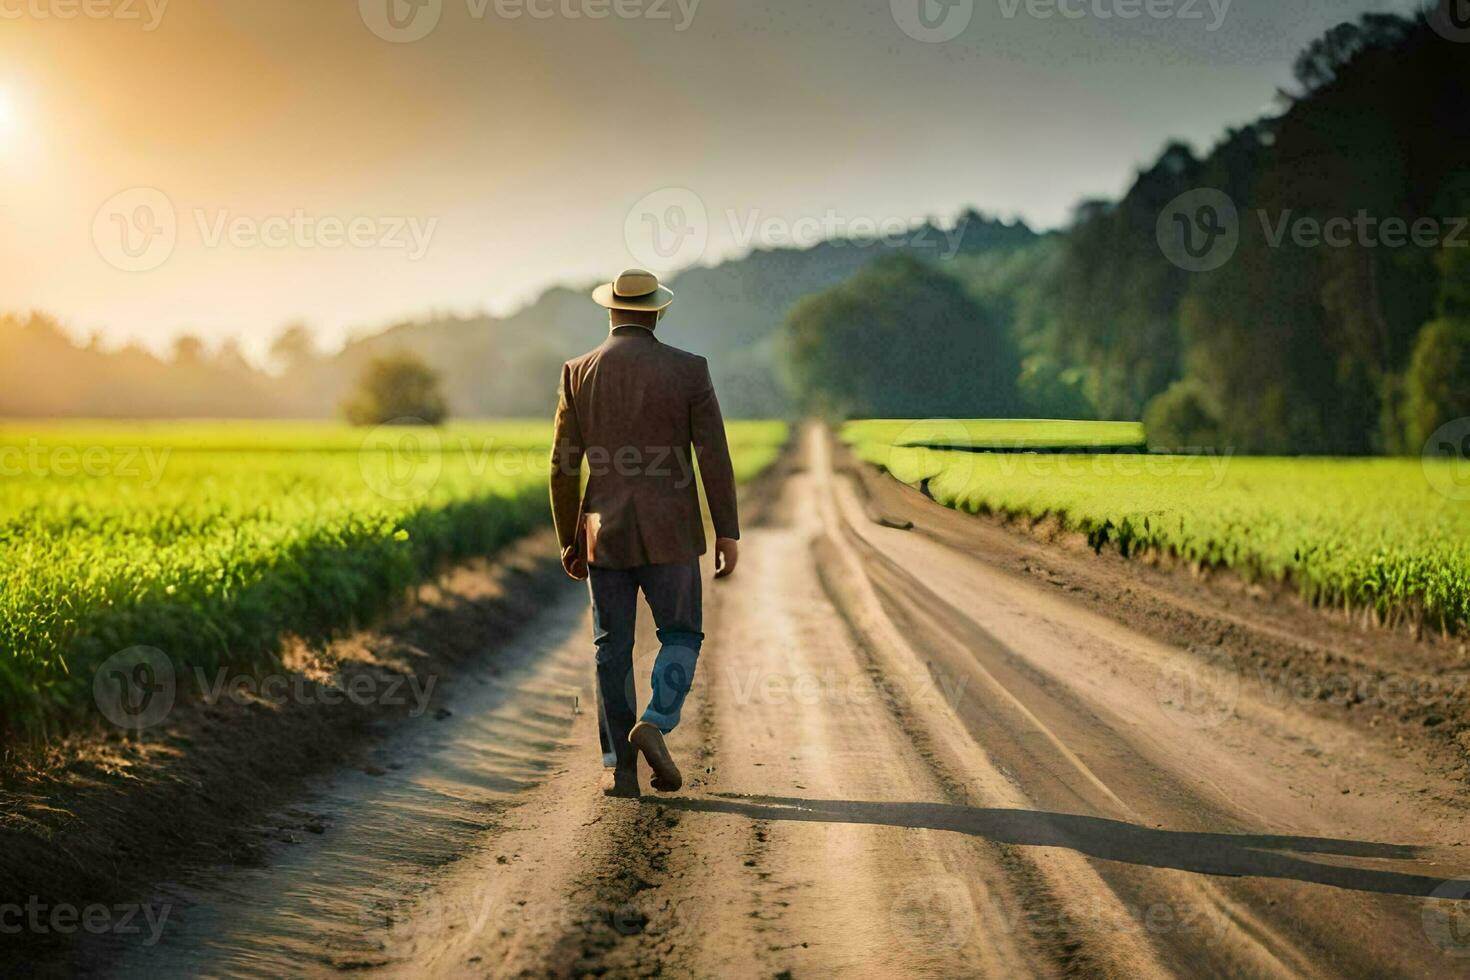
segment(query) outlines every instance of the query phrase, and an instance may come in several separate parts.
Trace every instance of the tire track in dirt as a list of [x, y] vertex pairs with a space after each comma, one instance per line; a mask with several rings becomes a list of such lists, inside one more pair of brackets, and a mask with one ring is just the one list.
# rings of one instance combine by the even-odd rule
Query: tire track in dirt
[[[566, 774], [542, 787], [502, 846], [517, 855], [498, 892], [529, 915], [465, 943], [433, 936], [403, 963], [450, 976], [701, 976], [1192, 976], [1393, 976], [1445, 963], [1420, 928], [1418, 899], [1310, 882], [1365, 873], [1390, 889], [1465, 866], [1457, 852], [1427, 848], [1434, 830], [1381, 799], [1316, 805], [1332, 774], [1303, 771], [1295, 738], [1308, 738], [1342, 763], [1417, 775], [1358, 740], [1242, 703], [1239, 722], [1222, 730], [1170, 726], [1150, 680], [1178, 651], [987, 568], [973, 555], [867, 521], [861, 503], [833, 466], [825, 437], [810, 432], [766, 519], [750, 528], [739, 575], [707, 591], [707, 640], [685, 727], [669, 740], [690, 778], [682, 794], [611, 802], [595, 794], [595, 763], [570, 756]], [[1381, 806], [1401, 827], [1359, 823]], [[641, 677], [654, 650], [642, 645], [637, 658]], [[1420, 846], [1375, 845], [1405, 835]], [[579, 738], [594, 747], [595, 731], [585, 723]], [[1309, 793], [1282, 789], [1283, 774]]]
[[[981, 567], [973, 558], [867, 522], [858, 496], [838, 487], [845, 525], [874, 581], [886, 587], [882, 600], [921, 654], [950, 672], [972, 666], [993, 689], [1029, 706], [1026, 718], [999, 725], [997, 712], [972, 712], [965, 725], [976, 741], [997, 751], [1004, 767], [1037, 805], [1050, 809], [1083, 809], [1109, 816], [1106, 801], [1080, 798], [1077, 781], [1064, 778], [1068, 765], [1085, 771], [1083, 783], [1103, 782], [1146, 813], [1148, 825], [1238, 831], [1260, 822], [1262, 809], [1288, 826], [1306, 817], [1300, 849], [1316, 850], [1306, 834], [1336, 832], [1289, 800], [1243, 810], [1230, 804], [1245, 784], [1240, 768], [1254, 766], [1280, 742], [1269, 730], [1275, 720], [1251, 704], [1236, 705], [1242, 721], [1222, 752], [1217, 735], [1161, 725], [1127, 702], [1129, 683], [1120, 683], [1119, 661], [1157, 644], [1053, 600], [1035, 603], [1035, 586], [1013, 585], [1009, 597], [994, 576], [967, 579], [955, 569]], [[1150, 935], [1174, 971], [1190, 971], [1210, 962], [1228, 973], [1311, 975], [1395, 975], [1446, 962], [1439, 949], [1427, 941], [1415, 898], [1368, 894], [1362, 888], [1421, 889], [1466, 867], [1465, 854], [1434, 854], [1435, 826], [1407, 818], [1400, 800], [1377, 798], [1354, 810], [1378, 813], [1373, 839], [1393, 839], [1413, 826], [1427, 847], [1417, 849], [1345, 844], [1338, 853], [1417, 858], [1419, 877], [1361, 861], [1380, 878], [1282, 861], [1218, 861], [1226, 874], [1258, 873], [1248, 880], [1209, 877], [1166, 870], [1177, 854], [1136, 855], [1134, 865], [1101, 863], [1107, 883], [1135, 908], [1202, 910], [1223, 927], [1212, 943], [1159, 928]], [[1049, 723], [1046, 740], [1063, 746], [1066, 765], [1048, 766], [1024, 736], [1031, 725], [1044, 726]], [[1022, 624], [1001, 644], [980, 623], [992, 624], [1009, 614]], [[1322, 889], [1291, 878], [1353, 882], [1354, 890], [1334, 890], [1331, 901], [1323, 902]], [[1107, 654], [1089, 664], [1056, 656], [1050, 651], [1068, 649]], [[1356, 765], [1369, 757], [1366, 745], [1338, 749]], [[1358, 923], [1370, 921], [1382, 932], [1366, 943]], [[1178, 751], [1191, 735], [1204, 744], [1192, 754]], [[1299, 780], [1313, 781], [1301, 766], [1282, 765]], [[1252, 838], [1262, 848], [1283, 846], [1268, 835]], [[1257, 795], [1269, 799], [1273, 786], [1256, 784]], [[1327, 737], [1338, 745], [1350, 740], [1337, 731]], [[1324, 728], [1293, 718], [1297, 728]], [[1407, 774], [1412, 782], [1425, 778], [1417, 769]], [[947, 585], [947, 602], [933, 587]], [[1179, 846], [1160, 839], [1159, 851]], [[1179, 651], [1150, 650], [1173, 658]], [[897, 536], [912, 550], [904, 556]], [[1379, 753], [1379, 767], [1393, 764]], [[1161, 870], [1144, 870], [1155, 859]]]
[[[1018, 813], [1031, 806], [1015, 784], [1014, 767], [992, 758], [957, 714], [963, 706], [983, 705], [991, 719], [1007, 710], [1019, 716], [1020, 727], [1043, 737], [1041, 749], [1029, 748], [1028, 763], [1073, 772], [1074, 793], [1121, 803], [1050, 731], [1039, 731], [1030, 710], [1012, 694], [992, 682], [977, 684], [972, 663], [937, 664], [912, 644], [916, 640], [888, 615], [889, 605], [875, 586], [835, 496], [829, 446], [824, 433], [809, 431], [807, 453], [824, 526], [818, 549], [830, 593], [877, 672], [886, 677], [918, 676], [931, 682], [899, 692], [892, 704], [895, 720], [913, 726], [922, 719], [922, 759], [949, 787], [949, 802], [959, 807], [1001, 808]], [[1046, 959], [1029, 963], [1029, 974], [1044, 973], [1046, 963], [1062, 974], [1157, 975], [1165, 972], [1148, 945], [1129, 932], [1097, 928], [1097, 924], [1127, 922], [1129, 912], [1112, 891], [1078, 855], [1065, 850], [1039, 851], [994, 842], [1003, 853], [1002, 871], [1013, 887], [1008, 903], [1010, 928], [1026, 930]], [[1093, 906], [1089, 914], [1076, 914], [1084, 899]], [[908, 697], [915, 689], [926, 691], [927, 697]]]
[[[1136, 909], [1168, 909], [1171, 915], [1190, 908], [1190, 930], [1201, 906], [1159, 887], [1140, 889], [1124, 875], [1101, 873], [1098, 869], [1037, 859], [1034, 849], [1014, 846], [1007, 848], [1006, 871], [1027, 893], [1026, 918], [1053, 936], [1053, 950], [1067, 974], [1117, 973], [1101, 965], [1119, 953], [1111, 933], [1135, 932]], [[1060, 792], [1053, 794], [1051, 806], [1062, 811], [1098, 809], [1132, 820], [1137, 816], [1067, 745], [1063, 738], [1043, 724], [1022, 700], [976, 664], [959, 665], [977, 672], [980, 683], [965, 685], [966, 704], [987, 704], [981, 720], [982, 733], [970, 726], [971, 735], [993, 749], [995, 772], [1024, 796], [969, 793], [962, 787], [951, 794], [951, 803], [993, 810], [998, 805], [1015, 814], [1036, 810], [1045, 797], [1022, 787], [1033, 779], [1051, 780]], [[1218, 968], [1233, 975], [1313, 976], [1307, 961], [1258, 935], [1255, 949], [1238, 950]], [[894, 618], [900, 634], [931, 656], [940, 640], [914, 620]], [[1132, 975], [1166, 973], [1162, 963], [1171, 961], [1172, 972], [1190, 973], [1190, 961], [1167, 956], [1168, 950], [1154, 951], [1165, 957], [1139, 972], [1137, 950], [1132, 951], [1135, 961], [1126, 972]], [[975, 760], [929, 753], [926, 760], [937, 769], [951, 771], [967, 767], [972, 774], [980, 769]], [[1220, 926], [1224, 910], [1217, 901], [1206, 904]], [[1050, 843], [1069, 848], [1076, 846], [1063, 831]], [[899, 713], [912, 714], [914, 705], [896, 706]], [[946, 672], [956, 668], [952, 661], [938, 668]], [[893, 595], [881, 594], [886, 608]], [[973, 649], [959, 648], [959, 653], [968, 655]]]
[[[741, 574], [722, 592], [709, 672], [704, 675], [717, 721], [716, 776], [706, 796], [667, 800], [661, 805], [687, 810], [683, 846], [703, 852], [702, 877], [685, 883], [683, 897], [714, 896], [702, 928], [720, 941], [703, 944], [690, 964], [694, 975], [826, 975], [836, 972], [961, 975], [974, 971], [1063, 973], [1070, 956], [1065, 941], [1046, 952], [1028, 941], [1003, 910], [1037, 905], [1033, 898], [1018, 899], [1003, 869], [1014, 860], [1006, 848], [935, 832], [846, 821], [808, 821], [803, 801], [945, 798], [946, 789], [922, 759], [911, 732], [914, 719], [891, 711], [884, 676], [863, 661], [850, 630], [828, 597], [811, 549], [822, 528], [805, 475], [792, 477], [780, 519], [750, 535]], [[745, 849], [718, 846], [743, 824], [748, 837]], [[765, 801], [781, 792], [797, 802], [772, 806]]]
[[[1311, 715], [1266, 704], [1244, 691], [1224, 722], [1199, 727], [1158, 692], [1157, 676], [1189, 655], [936, 539], [875, 524], [833, 460], [825, 433], [808, 432], [763, 513], [748, 531], [740, 574], [707, 590], [706, 644], [684, 725], [669, 741], [687, 774], [684, 792], [628, 802], [599, 796], [594, 712], [578, 716], [559, 771], [532, 791], [404, 917], [411, 935], [391, 950], [391, 974], [458, 976], [869, 976], [1385, 976], [1451, 972], [1460, 962], [1443, 954], [1427, 923], [1459, 912], [1421, 898], [1428, 882], [1466, 873], [1470, 859], [1443, 836], [1460, 815], [1404, 791], [1429, 779], [1413, 758]], [[636, 655], [642, 697], [654, 645], [646, 640]], [[1374, 785], [1344, 797], [1337, 784], [1356, 773]], [[591, 676], [586, 624], [574, 643]]]
[[[586, 615], [567, 641], [584, 665], [588, 695], [557, 773], [506, 816], [505, 827], [434, 886], [417, 909], [406, 910], [404, 929], [391, 950], [393, 963], [383, 972], [404, 976], [551, 976], [683, 974], [684, 949], [703, 940], [696, 930], [706, 896], [685, 903], [669, 890], [701, 855], [698, 847], [681, 847], [683, 812], [644, 802], [603, 798], [598, 785], [601, 773], [596, 714], [590, 694], [593, 681], [591, 630]], [[687, 723], [676, 738], [696, 735], [695, 745], [675, 741], [691, 791], [706, 781], [715, 735], [703, 688], [697, 683], [684, 710]], [[646, 609], [641, 609], [635, 663], [641, 702], [647, 699], [647, 672], [658, 649]]]
[[575, 705], [584, 700], [583, 673], [561, 638], [584, 615], [570, 594], [562, 591], [499, 657], [463, 672], [436, 702], [435, 712], [412, 721], [373, 747], [361, 768], [330, 773], [290, 806], [291, 813], [309, 813], [317, 829], [280, 845], [261, 868], [224, 869], [160, 887], [155, 900], [175, 910], [172, 927], [157, 947], [121, 940], [114, 949], [97, 948], [88, 968], [116, 976], [265, 975], [322, 974], [391, 964], [389, 948], [399, 934], [419, 922], [425, 886], [496, 835], [523, 795], [549, 777], [573, 726]]

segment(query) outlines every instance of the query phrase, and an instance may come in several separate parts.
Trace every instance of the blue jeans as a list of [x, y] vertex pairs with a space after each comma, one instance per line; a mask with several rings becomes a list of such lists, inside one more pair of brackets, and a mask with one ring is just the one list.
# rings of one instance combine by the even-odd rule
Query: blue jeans
[[661, 647], [654, 664], [651, 680], [652, 695], [641, 717], [667, 734], [678, 725], [684, 700], [692, 685], [702, 640], [702, 585], [698, 558], [684, 563], [640, 566], [626, 569], [588, 568], [596, 660], [601, 740], [605, 766], [632, 764], [632, 751], [627, 741], [636, 717], [636, 687], [632, 670], [638, 592], [642, 591], [652, 613]]

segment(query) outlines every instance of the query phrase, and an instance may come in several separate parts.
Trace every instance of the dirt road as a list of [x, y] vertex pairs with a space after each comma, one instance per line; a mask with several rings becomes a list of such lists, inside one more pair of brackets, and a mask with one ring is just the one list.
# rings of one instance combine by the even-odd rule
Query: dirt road
[[261, 870], [179, 890], [176, 924], [158, 947], [118, 949], [104, 961], [117, 974], [203, 971], [216, 975], [363, 969], [391, 975], [960, 976], [977, 975], [1450, 976], [1470, 973], [1470, 858], [1463, 783], [1398, 738], [1285, 697], [1209, 649], [1182, 650], [1138, 618], [1107, 614], [1108, 594], [1066, 583], [1066, 562], [1037, 576], [1036, 547], [907, 495], [871, 500], [818, 428], [808, 430], [743, 543], [739, 574], [708, 589], [707, 643], [684, 726], [670, 741], [688, 779], [681, 793], [621, 802], [601, 798], [584, 594], [568, 584], [494, 678], [459, 680], [446, 716], [385, 746], [384, 772], [343, 774], [305, 805], [327, 829]]

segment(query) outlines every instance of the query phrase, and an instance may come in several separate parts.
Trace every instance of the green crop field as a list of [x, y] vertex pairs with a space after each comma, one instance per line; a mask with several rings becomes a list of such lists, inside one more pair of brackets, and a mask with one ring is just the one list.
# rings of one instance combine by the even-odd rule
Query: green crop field
[[[549, 520], [546, 481], [550, 426], [540, 422], [457, 424], [438, 429], [355, 430], [335, 424], [233, 423], [11, 425], [0, 427], [0, 728], [27, 725], [89, 699], [95, 665], [118, 651], [140, 645], [163, 650], [180, 665], [248, 664], [271, 657], [285, 632], [317, 637], [376, 615], [408, 587], [455, 560], [487, 555]], [[739, 476], [748, 480], [775, 459], [787, 435], [781, 423], [733, 423], [729, 431]]]
[[1453, 461], [1092, 454], [1019, 454], [963, 452], [896, 446], [870, 436], [886, 430], [865, 422], [844, 429], [844, 437], [862, 459], [885, 468], [904, 483], [924, 487], [940, 503], [972, 513], [1058, 518], [1067, 528], [1086, 533], [1095, 547], [1116, 546], [1126, 554], [1149, 548], [1207, 566], [1232, 569], [1251, 580], [1290, 583], [1312, 603], [1373, 609], [1387, 620], [1406, 619], [1453, 631], [1470, 624], [1470, 500], [1443, 488], [1458, 486]]
[[867, 420], [848, 423], [843, 436], [851, 442], [904, 446], [966, 449], [978, 451], [1141, 450], [1147, 447], [1142, 423], [1032, 420], [929, 420]]
[[727, 423], [727, 437], [729, 441], [737, 481], [745, 483], [753, 479], [770, 466], [780, 454], [789, 437], [789, 428], [786, 423], [777, 421], [741, 421]]

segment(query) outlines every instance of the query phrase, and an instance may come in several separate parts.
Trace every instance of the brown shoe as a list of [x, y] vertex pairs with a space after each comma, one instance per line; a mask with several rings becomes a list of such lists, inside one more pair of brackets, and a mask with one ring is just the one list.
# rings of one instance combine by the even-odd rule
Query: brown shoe
[[605, 769], [602, 779], [602, 791], [604, 796], [619, 798], [637, 798], [641, 796], [635, 759], [630, 767], [619, 767]]
[[640, 721], [630, 732], [629, 743], [639, 750], [653, 771], [651, 786], [661, 792], [675, 792], [682, 786], [682, 776], [667, 748], [662, 732], [654, 725], [646, 721]]

